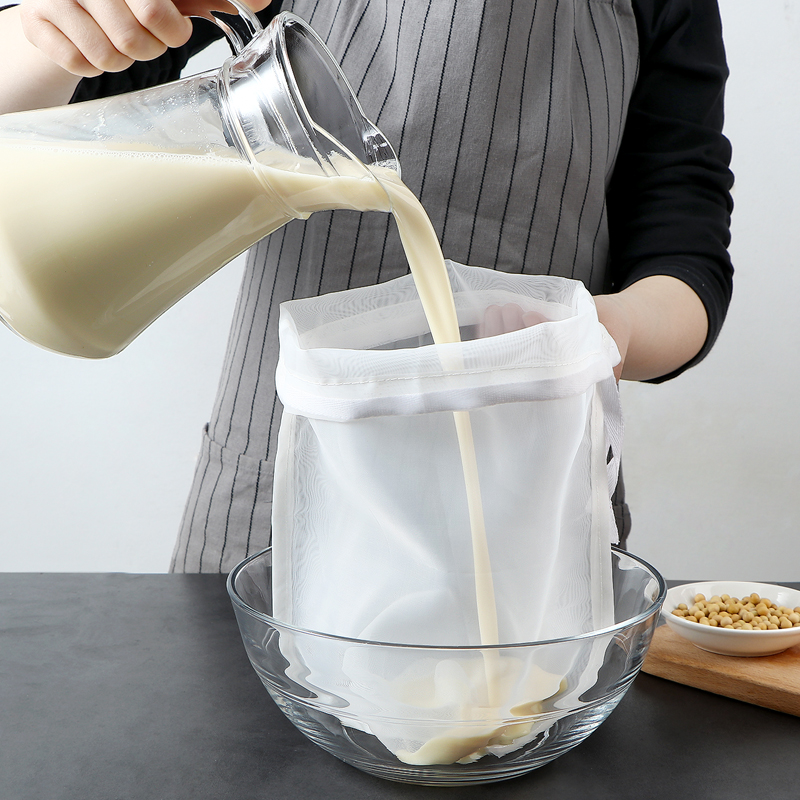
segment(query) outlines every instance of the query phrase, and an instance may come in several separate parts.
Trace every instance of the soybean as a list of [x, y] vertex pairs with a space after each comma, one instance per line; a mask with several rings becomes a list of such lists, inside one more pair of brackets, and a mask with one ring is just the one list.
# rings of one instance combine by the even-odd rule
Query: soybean
[[727, 594], [715, 595], [708, 600], [703, 593], [698, 593], [693, 599], [691, 607], [683, 602], [670, 612], [688, 622], [740, 630], [774, 630], [800, 627], [800, 606], [793, 608], [779, 606], [769, 599], [753, 593], [740, 599]]

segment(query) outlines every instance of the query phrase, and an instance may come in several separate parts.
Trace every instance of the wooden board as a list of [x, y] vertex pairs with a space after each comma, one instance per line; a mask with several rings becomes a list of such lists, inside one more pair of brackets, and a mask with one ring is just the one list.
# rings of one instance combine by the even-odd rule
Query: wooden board
[[701, 650], [669, 629], [665, 624], [657, 628], [642, 668], [644, 672], [690, 686], [753, 704], [795, 715], [800, 717], [800, 645], [775, 655], [755, 657], [737, 657], [714, 654]]

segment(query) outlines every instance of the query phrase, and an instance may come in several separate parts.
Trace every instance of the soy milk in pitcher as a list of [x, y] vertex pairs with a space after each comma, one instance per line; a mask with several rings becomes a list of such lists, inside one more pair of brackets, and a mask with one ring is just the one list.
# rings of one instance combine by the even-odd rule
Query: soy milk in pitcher
[[[166, 309], [250, 245], [291, 220], [322, 209], [349, 208], [389, 210], [387, 195], [376, 181], [358, 177], [321, 175], [300, 159], [277, 166], [259, 163], [254, 168], [239, 159], [222, 155], [198, 155], [130, 149], [104, 149], [81, 146], [55, 147], [0, 140], [0, 316], [23, 337], [53, 351], [95, 359], [117, 354]], [[35, 214], [26, 199], [35, 191]]]

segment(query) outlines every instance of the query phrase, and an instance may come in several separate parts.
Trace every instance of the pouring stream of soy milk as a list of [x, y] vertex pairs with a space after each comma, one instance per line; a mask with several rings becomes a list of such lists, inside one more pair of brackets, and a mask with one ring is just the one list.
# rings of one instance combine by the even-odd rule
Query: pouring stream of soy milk
[[[372, 168], [388, 193], [403, 246], [435, 344], [455, 343], [461, 340], [453, 295], [438, 239], [431, 223], [419, 201], [394, 172], [388, 169]], [[477, 610], [481, 645], [494, 645], [499, 643], [498, 625], [490, 559], [483, 512], [476, 456], [469, 412], [455, 411], [454, 416], [465, 482], [471, 531]], [[497, 657], [496, 651], [485, 651], [485, 656], [489, 705], [498, 705], [495, 668]], [[462, 365], [455, 363], [445, 363], [446, 368], [455, 369]]]
[[[397, 757], [407, 763], [425, 765], [435, 764], [468, 763], [481, 757], [493, 746], [510, 751], [534, 736], [540, 729], [533, 724], [501, 725], [491, 721], [510, 716], [526, 716], [536, 713], [540, 701], [556, 693], [561, 685], [561, 676], [551, 675], [530, 664], [520, 687], [518, 683], [523, 664], [515, 658], [502, 658], [497, 648], [482, 650], [483, 669], [466, 678], [473, 686], [484, 684], [486, 694], [485, 702], [472, 705], [462, 701], [460, 711], [465, 720], [476, 719], [476, 726], [458, 727], [447, 734], [432, 737], [416, 751], [396, 750]], [[435, 344], [460, 342], [460, 333], [453, 295], [438, 238], [420, 202], [393, 171], [374, 167], [372, 171], [382, 183], [391, 201], [392, 210], [411, 271]], [[497, 611], [481, 496], [476, 454], [469, 411], [454, 411], [454, 416], [467, 497], [471, 534], [476, 602], [481, 645], [499, 645]], [[445, 369], [458, 369], [463, 367], [457, 354], [442, 360]], [[444, 688], [445, 694], [453, 693], [464, 673], [434, 689]], [[445, 675], [449, 669], [443, 661], [437, 671]], [[515, 684], [518, 695], [514, 703]]]

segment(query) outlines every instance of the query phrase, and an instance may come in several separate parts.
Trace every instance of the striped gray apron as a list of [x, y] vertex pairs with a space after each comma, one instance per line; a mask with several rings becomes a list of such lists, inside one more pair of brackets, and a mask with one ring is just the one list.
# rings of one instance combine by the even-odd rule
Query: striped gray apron
[[[458, 262], [516, 272], [553, 274], [582, 280], [594, 294], [603, 291], [608, 245], [604, 194], [615, 160], [638, 65], [638, 39], [630, 0], [296, 0], [283, 5], [305, 19], [327, 43], [354, 87], [368, 117], [384, 132], [398, 153], [405, 182], [421, 199], [440, 238], [445, 256]], [[269, 544], [274, 455], [281, 414], [273, 383], [278, 353], [278, 306], [282, 301], [386, 281], [408, 272], [393, 220], [383, 213], [317, 212], [309, 220], [290, 223], [251, 249], [234, 318], [218, 395], [205, 437], [172, 562], [173, 571], [227, 572], [239, 561]]]

